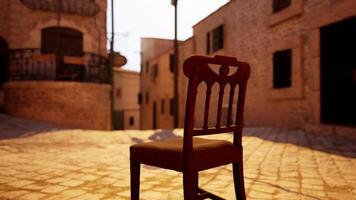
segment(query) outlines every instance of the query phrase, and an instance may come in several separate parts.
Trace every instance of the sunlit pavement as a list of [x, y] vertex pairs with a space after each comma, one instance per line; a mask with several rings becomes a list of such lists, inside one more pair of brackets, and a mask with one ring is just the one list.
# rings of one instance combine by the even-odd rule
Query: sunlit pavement
[[[66, 130], [47, 125], [0, 115], [0, 199], [27, 199], [31, 200], [42, 199], [129, 199], [130, 195], [129, 182], [129, 146], [134, 143], [167, 138], [182, 135], [182, 130], [168, 131], [116, 131], [112, 132], [100, 131]], [[273, 128], [246, 128], [243, 140], [244, 150], [244, 162], [246, 191], [249, 199], [281, 199], [285, 200], [300, 199], [332, 199], [349, 200], [356, 199], [356, 141], [347, 138], [306, 134], [299, 130], [292, 130]], [[158, 199], [182, 199], [182, 175], [179, 173], [143, 165], [141, 169], [141, 199], [153, 200]], [[226, 199], [235, 199], [234, 195], [231, 165], [200, 172], [199, 186]], [[218, 138], [231, 140], [231, 134], [218, 135]]]

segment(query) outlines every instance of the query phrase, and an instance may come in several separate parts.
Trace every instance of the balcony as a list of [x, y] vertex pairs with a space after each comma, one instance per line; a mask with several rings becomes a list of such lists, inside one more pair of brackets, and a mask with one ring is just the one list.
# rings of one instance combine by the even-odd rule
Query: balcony
[[99, 12], [100, 8], [98, 4], [97, 4], [95, 0], [20, 0], [24, 5], [30, 9], [35, 10], [43, 11], [56, 12], [60, 11], [61, 12], [69, 14], [74, 14], [88, 16], [93, 16], [97, 14]]
[[108, 84], [110, 75], [108, 60], [106, 57], [92, 53], [84, 52], [82, 56], [57, 56], [54, 54], [45, 54], [41, 53], [41, 49], [31, 48], [27, 49], [14, 49], [9, 51], [8, 72], [8, 81], [21, 81], [32, 80], [39, 81], [43, 80], [60, 81], [69, 81], [84, 82]]

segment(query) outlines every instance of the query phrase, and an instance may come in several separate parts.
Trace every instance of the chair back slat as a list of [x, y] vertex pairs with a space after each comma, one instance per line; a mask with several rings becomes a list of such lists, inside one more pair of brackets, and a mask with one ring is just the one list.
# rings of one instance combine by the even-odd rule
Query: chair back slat
[[[237, 61], [237, 59], [232, 57], [218, 56], [213, 57], [197, 56], [192, 56], [185, 61], [183, 66], [184, 74], [189, 78], [186, 104], [184, 132], [184, 140], [186, 144], [184, 146], [191, 146], [190, 136], [214, 134], [229, 132], [234, 132], [234, 143], [237, 143], [241, 141], [243, 121], [243, 115], [247, 80], [248, 80], [250, 72], [250, 67], [248, 63]], [[205, 97], [205, 106], [203, 107], [204, 117], [202, 127], [195, 129], [194, 126], [198, 86], [204, 81], [207, 87]], [[213, 85], [217, 83], [219, 84], [217, 108], [212, 108], [211, 102], [212, 90]], [[211, 109], [217, 109], [215, 127], [208, 127], [211, 112], [208, 111]], [[224, 90], [228, 85], [231, 89], [225, 95], [228, 96], [228, 102], [227, 113], [222, 112], [224, 99]], [[232, 116], [233, 112], [235, 99], [237, 99], [236, 116], [235, 121], [232, 120]], [[219, 65], [219, 70], [217, 74], [210, 67], [210, 65]], [[235, 97], [235, 90], [238, 85], [238, 97]], [[226, 119], [226, 123], [222, 124], [222, 114]], [[230, 73], [230, 68], [237, 68], [234, 73]]]
[[229, 101], [228, 108], [227, 117], [226, 126], [228, 127], [232, 125], [232, 110], [233, 106], [234, 94], [234, 90], [235, 86], [231, 86], [230, 88]]
[[204, 120], [203, 129], [207, 129], [208, 128], [209, 112], [210, 101], [211, 93], [211, 86], [207, 86], [206, 96], [205, 101], [204, 118]]
[[217, 114], [216, 123], [215, 127], [218, 128], [222, 127], [221, 126], [221, 122], [222, 108], [224, 93], [225, 84], [220, 84], [220, 87], [218, 101], [218, 105]]

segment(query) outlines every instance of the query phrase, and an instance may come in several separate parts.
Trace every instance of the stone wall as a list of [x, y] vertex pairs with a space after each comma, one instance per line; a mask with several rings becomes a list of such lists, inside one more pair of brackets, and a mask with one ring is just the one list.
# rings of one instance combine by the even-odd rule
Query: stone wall
[[17, 82], [9, 82], [4, 85], [5, 95], [5, 112], [13, 116], [31, 119], [54, 124], [65, 127], [104, 130], [111, 130], [110, 109], [110, 91], [111, 87], [109, 85], [101, 84], [67, 82], [27, 81], [19, 81]]

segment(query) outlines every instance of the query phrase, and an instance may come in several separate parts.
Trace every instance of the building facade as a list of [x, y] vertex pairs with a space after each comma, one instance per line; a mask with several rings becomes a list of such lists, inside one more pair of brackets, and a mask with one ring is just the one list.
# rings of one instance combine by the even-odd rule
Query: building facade
[[141, 44], [142, 56], [141, 61], [142, 63], [140, 81], [141, 79], [140, 95], [139, 95], [141, 115], [141, 129], [156, 129], [171, 128], [173, 125], [173, 112], [172, 108], [173, 96], [173, 81], [172, 54], [173, 50], [172, 49], [173, 41], [169, 40], [150, 38], [141, 38]]
[[1, 89], [0, 102], [6, 113], [16, 116], [47, 122], [70, 127], [96, 129], [111, 129], [109, 70], [107, 63], [106, 36], [106, 14], [107, 2], [103, 0], [97, 1], [88, 0], [78, 1], [63, 0], [57, 1], [35, 0], [31, 1], [21, 0], [1, 0], [0, 5], [0, 68], [1, 72], [0, 83]]
[[[251, 126], [301, 127], [311, 131], [355, 133], [356, 113], [356, 84], [356, 65], [351, 52], [355, 52], [356, 38], [356, 2], [352, 0], [336, 1], [312, 0], [273, 0], [261, 1], [255, 0], [247, 1], [232, 0], [194, 26], [193, 30], [192, 45], [184, 49], [180, 48], [180, 53], [189, 52], [193, 50], [192, 54], [213, 56], [217, 54], [237, 57], [239, 60], [249, 62], [251, 66], [251, 76], [248, 84], [245, 113], [245, 126]], [[180, 84], [180, 127], [184, 122], [184, 107], [186, 86], [182, 69], [184, 58], [180, 58], [179, 74]], [[202, 105], [204, 100], [202, 95], [199, 101]]]
[[140, 129], [140, 106], [138, 101], [138, 97], [140, 89], [140, 75], [138, 72], [121, 69], [115, 69], [114, 74], [114, 85], [115, 83], [114, 92], [114, 108], [115, 112], [114, 123], [114, 129], [117, 130]]

